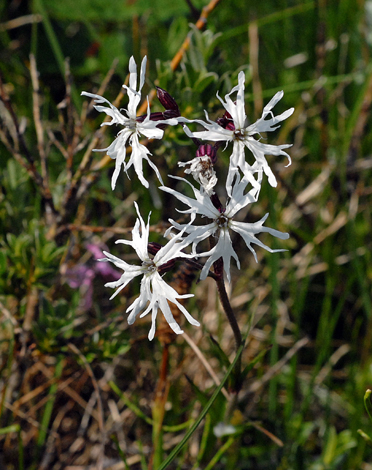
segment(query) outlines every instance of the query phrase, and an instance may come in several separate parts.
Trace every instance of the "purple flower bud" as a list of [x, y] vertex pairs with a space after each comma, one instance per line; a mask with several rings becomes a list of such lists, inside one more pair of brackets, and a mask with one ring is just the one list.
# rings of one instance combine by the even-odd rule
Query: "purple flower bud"
[[154, 256], [155, 256], [162, 247], [162, 245], [158, 243], [154, 242], [149, 242], [148, 245], [147, 250], [148, 248], [148, 253]]
[[[161, 248], [164, 246], [156, 242], [150, 242], [147, 247], [148, 253], [154, 256], [158, 253]], [[161, 275], [168, 271], [172, 269], [174, 265], [176, 260], [174, 259], [173, 259], [158, 267], [158, 271]]]
[[170, 109], [169, 110], [165, 110], [163, 114], [165, 120], [166, 119], [175, 118], [180, 117], [180, 112], [178, 110], [174, 110]]
[[218, 125], [226, 129], [234, 131], [235, 129], [235, 125], [234, 125], [232, 117], [228, 111], [226, 111], [223, 116], [223, 117], [217, 119], [216, 122]]
[[181, 115], [180, 114], [179, 108], [176, 102], [172, 96], [165, 90], [159, 87], [155, 87], [157, 88], [157, 96], [159, 100], [163, 107], [167, 110], [172, 110], [178, 112], [177, 117]]
[[201, 145], [200, 145], [196, 152], [196, 157], [209, 156], [213, 164], [215, 164], [217, 160], [217, 149], [213, 146], [209, 144], [203, 144]]
[[210, 197], [210, 199], [215, 208], [221, 213], [225, 212], [225, 209], [222, 204], [220, 200], [219, 199], [218, 195], [215, 193], [213, 193]]
[[171, 260], [170, 260], [166, 263], [158, 267], [158, 271], [160, 275], [162, 275], [167, 272], [171, 270], [174, 267], [175, 263], [175, 261], [177, 260], [173, 259]]

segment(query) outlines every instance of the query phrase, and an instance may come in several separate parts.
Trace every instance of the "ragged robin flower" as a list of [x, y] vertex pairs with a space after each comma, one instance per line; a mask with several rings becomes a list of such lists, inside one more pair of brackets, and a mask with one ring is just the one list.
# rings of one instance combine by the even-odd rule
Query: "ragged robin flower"
[[[139, 142], [140, 137], [143, 136], [149, 139], [162, 139], [164, 131], [161, 127], [165, 125], [176, 125], [179, 121], [173, 118], [160, 120], [151, 118], [149, 103], [147, 109], [147, 114], [145, 118], [141, 117], [137, 117], [137, 108], [141, 100], [141, 93], [145, 80], [145, 74], [147, 57], [145, 56], [142, 61], [140, 75], [140, 81], [138, 91], [137, 88], [137, 66], [133, 57], [130, 58], [129, 67], [130, 76], [129, 81], [129, 86], [123, 85], [127, 92], [129, 99], [128, 108], [124, 110], [126, 115], [122, 114], [119, 110], [106, 99], [101, 96], [92, 93], [82, 92], [81, 94], [94, 99], [97, 104], [94, 106], [97, 111], [105, 113], [113, 119], [109, 122], [105, 122], [101, 125], [110, 125], [117, 124], [123, 126], [123, 128], [109, 147], [95, 150], [105, 152], [115, 161], [115, 169], [113, 174], [111, 184], [114, 190], [122, 165], [125, 172], [133, 165], [135, 171], [142, 184], [147, 188], [149, 187], [148, 181], [144, 178], [143, 171], [143, 160], [146, 160], [151, 167], [155, 172], [160, 182], [162, 183], [161, 175], [157, 167], [149, 158], [151, 154], [147, 148]], [[125, 161], [126, 157], [126, 146], [129, 144], [132, 148], [132, 152], [128, 162]], [[102, 103], [107, 103], [109, 107], [99, 105]]]
[[117, 281], [106, 283], [105, 286], [117, 289], [110, 299], [114, 297], [136, 277], [142, 275], [139, 297], [128, 307], [126, 312], [129, 313], [128, 323], [132, 325], [139, 314], [141, 318], [151, 312], [152, 320], [152, 325], [148, 336], [149, 340], [153, 339], [155, 334], [157, 314], [159, 307], [171, 329], [177, 334], [184, 333], [175, 320], [170, 310], [169, 301], [177, 305], [188, 321], [195, 326], [199, 326], [199, 322], [192, 317], [185, 308], [177, 299], [193, 298], [193, 294], [179, 295], [176, 290], [166, 283], [162, 276], [169, 266], [173, 266], [173, 261], [180, 258], [189, 258], [194, 256], [181, 251], [186, 245], [182, 239], [183, 231], [175, 236], [163, 247], [149, 242], [149, 219], [146, 225], [139, 212], [138, 205], [134, 202], [138, 217], [132, 232], [132, 241], [124, 240], [119, 240], [115, 242], [132, 246], [141, 261], [141, 265], [131, 265], [104, 250], [103, 254], [107, 257], [100, 260], [110, 262], [125, 272]]
[[[281, 239], [289, 239], [289, 234], [263, 226], [268, 216], [268, 213], [260, 220], [255, 223], [240, 222], [235, 220], [235, 216], [238, 212], [249, 204], [257, 201], [261, 185], [260, 176], [255, 179], [252, 171], [244, 175], [242, 181], [237, 174], [232, 189], [232, 194], [225, 209], [220, 203], [216, 204], [216, 194], [211, 199], [205, 191], [200, 191], [183, 178], [173, 177], [190, 185], [194, 193], [195, 199], [189, 197], [175, 190], [164, 186], [159, 188], [173, 195], [190, 208], [179, 212], [189, 213], [191, 217], [191, 224], [180, 224], [171, 219], [170, 221], [173, 227], [186, 233], [185, 244], [193, 244], [193, 251], [197, 257], [208, 257], [201, 272], [200, 280], [205, 279], [213, 263], [222, 258], [224, 270], [229, 282], [231, 281], [230, 266], [231, 257], [235, 259], [238, 268], [240, 268], [240, 261], [233, 247], [230, 235], [230, 229], [241, 235], [247, 247], [253, 254], [257, 262], [257, 256], [251, 244], [255, 244], [272, 253], [286, 250], [280, 249], [274, 250], [263, 243], [255, 236], [262, 232], [266, 232]], [[196, 248], [199, 243], [210, 237], [214, 237], [213, 247], [208, 251], [196, 254]], [[203, 225], [194, 225], [196, 215], [208, 218], [210, 222]], [[252, 189], [245, 193], [248, 183], [252, 185]]]
[[[246, 146], [252, 153], [260, 168], [267, 175], [271, 187], [276, 187], [277, 183], [276, 179], [264, 155], [286, 155], [291, 164], [290, 156], [282, 150], [292, 146], [290, 144], [276, 145], [265, 144], [261, 140], [261, 133], [272, 131], [278, 128], [280, 122], [288, 118], [293, 113], [294, 107], [275, 117], [272, 111], [274, 107], [283, 96], [283, 91], [278, 92], [264, 108], [261, 118], [254, 123], [249, 125], [245, 110], [244, 95], [245, 84], [244, 86], [245, 77], [244, 72], [240, 72], [238, 78], [238, 85], [233, 88], [230, 93], [225, 95], [225, 101], [222, 100], [217, 93], [217, 97], [226, 110], [224, 118], [215, 122], [209, 119], [207, 112], [205, 113], [207, 122], [200, 120], [193, 120], [201, 125], [207, 130], [196, 132], [192, 132], [184, 125], [184, 129], [187, 135], [192, 138], [218, 142], [233, 142], [233, 149], [230, 159], [230, 165], [226, 185], [228, 195], [231, 196], [232, 186], [234, 178], [240, 169], [244, 175], [251, 171], [251, 166], [246, 161], [245, 150]], [[234, 103], [230, 96], [237, 91], [236, 101]], [[255, 138], [256, 135], [260, 136], [260, 141]]]
[[206, 192], [209, 196], [214, 193], [214, 188], [217, 183], [217, 177], [213, 165], [216, 160], [216, 149], [208, 144], [206, 145], [200, 145], [196, 153], [196, 157], [188, 162], [180, 162], [177, 164], [181, 167], [189, 167], [184, 170], [186, 174], [191, 174], [194, 178]]

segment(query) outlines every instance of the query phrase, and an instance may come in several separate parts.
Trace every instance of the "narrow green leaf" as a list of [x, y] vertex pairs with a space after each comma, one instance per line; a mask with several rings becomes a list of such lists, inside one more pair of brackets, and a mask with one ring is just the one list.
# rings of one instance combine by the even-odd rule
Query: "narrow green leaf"
[[153, 420], [144, 414], [136, 405], [131, 402], [119, 388], [113, 381], [109, 381], [109, 385], [114, 392], [122, 399], [126, 406], [134, 412], [136, 416], [142, 419], [147, 423], [152, 426], [153, 424]]
[[208, 403], [204, 408], [192, 427], [191, 427], [182, 440], [173, 450], [168, 457], [162, 464], [157, 470], [162, 470], [166, 469], [168, 465], [172, 462], [193, 434], [210, 409], [216, 399], [222, 388], [225, 384], [233, 370], [235, 365], [239, 360], [245, 345], [244, 342], [239, 348], [233, 362], [230, 366], [221, 383], [216, 389]]
[[232, 436], [226, 441], [226, 442], [217, 452], [210, 462], [209, 463], [205, 468], [205, 470], [212, 470], [219, 461], [222, 456], [229, 448], [234, 442], [236, 438]]
[[367, 389], [364, 396], [364, 404], [369, 417], [372, 422], [372, 405], [371, 401], [370, 396], [372, 392], [370, 389]]
[[221, 364], [225, 366], [227, 369], [230, 365], [230, 361], [228, 357], [219, 344], [213, 337], [211, 334], [209, 337], [212, 347], [212, 353], [219, 358]]

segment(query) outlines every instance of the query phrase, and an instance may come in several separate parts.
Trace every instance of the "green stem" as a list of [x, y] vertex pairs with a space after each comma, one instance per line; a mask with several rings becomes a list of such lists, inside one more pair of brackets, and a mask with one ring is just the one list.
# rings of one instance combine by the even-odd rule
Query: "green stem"
[[236, 354], [235, 358], [225, 375], [220, 384], [215, 390], [212, 396], [198, 417], [195, 422], [191, 427], [182, 440], [173, 450], [169, 455], [163, 462], [157, 470], [165, 470], [169, 465], [176, 457], [193, 434], [200, 423], [207, 414], [216, 399], [222, 388], [225, 384], [236, 365], [240, 360], [241, 355], [244, 348], [244, 343], [243, 341]]
[[154, 469], [155, 470], [159, 468], [163, 460], [163, 429], [162, 429], [165, 413], [165, 405], [168, 397], [169, 385], [167, 377], [168, 373], [169, 353], [169, 345], [164, 343], [163, 347], [162, 360], [159, 378], [155, 393], [155, 397], [152, 409], [153, 425], [152, 431], [153, 451], [150, 462], [149, 469]]

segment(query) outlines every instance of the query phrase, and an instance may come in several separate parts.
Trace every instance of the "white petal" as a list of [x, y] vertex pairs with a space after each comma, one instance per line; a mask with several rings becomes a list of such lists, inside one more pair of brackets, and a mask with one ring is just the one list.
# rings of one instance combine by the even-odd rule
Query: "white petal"
[[143, 172], [143, 159], [146, 160], [151, 167], [155, 172], [160, 182], [163, 183], [159, 170], [156, 166], [147, 156], [151, 154], [147, 148], [139, 142], [137, 133], [134, 133], [131, 138], [132, 153], [130, 158], [128, 162], [125, 167], [125, 172], [133, 165], [135, 171], [139, 179], [143, 185], [147, 188], [149, 187], [149, 183], [147, 181], [144, 177]]
[[120, 111], [105, 98], [99, 95], [94, 94], [82, 91], [81, 95], [89, 97], [94, 99], [96, 103], [106, 103], [111, 107], [109, 108], [104, 106], [100, 106], [94, 105], [95, 109], [99, 112], [103, 112], [112, 117], [112, 121], [104, 123], [101, 125], [124, 124], [126, 120], [124, 116], [120, 112]]
[[173, 195], [182, 202], [191, 208], [180, 212], [189, 213], [198, 213], [212, 219], [219, 215], [219, 211], [214, 207], [209, 197], [206, 193], [202, 193], [189, 182], [183, 178], [169, 175], [173, 178], [186, 182], [192, 189], [194, 193], [195, 199], [193, 199], [179, 192], [165, 186], [161, 186], [160, 189]]
[[138, 217], [138, 218], [132, 231], [133, 244], [132, 245], [140, 259], [143, 261], [149, 261], [148, 249], [149, 229], [151, 212], [149, 213], [148, 220], [146, 225], [139, 211], [138, 204], [134, 200], [134, 203]]
[[146, 67], [147, 61], [147, 56], [144, 56], [141, 64], [140, 79], [139, 91], [141, 91], [145, 82]]
[[206, 256], [210, 256], [205, 264], [201, 273], [200, 279], [203, 280], [207, 277], [209, 270], [214, 262], [222, 257], [224, 266], [224, 270], [227, 276], [228, 281], [231, 282], [230, 267], [230, 261], [232, 256], [234, 258], [237, 264], [238, 268], [240, 268], [240, 264], [238, 256], [233, 248], [228, 228], [220, 229], [218, 243], [208, 252], [198, 254], [199, 257]]
[[[262, 171], [260, 176], [258, 180], [255, 179], [251, 168], [247, 163], [244, 172], [244, 177], [240, 182], [240, 177], [238, 173], [236, 173], [235, 183], [232, 188], [232, 192], [231, 197], [225, 211], [225, 215], [230, 218], [234, 217], [236, 213], [249, 204], [257, 201], [261, 187]], [[248, 184], [250, 184], [251, 188], [248, 192], [244, 194], [244, 192]]]
[[[140, 296], [127, 308], [126, 313], [131, 313], [128, 317], [128, 324], [133, 324], [136, 318], [141, 312], [152, 298], [152, 294], [150, 288], [150, 276], [144, 275], [141, 281]], [[147, 313], [149, 310], [149, 306], [145, 311]]]
[[259, 246], [272, 253], [276, 252], [287, 251], [284, 249], [278, 249], [274, 250], [269, 247], [263, 243], [258, 239], [254, 236], [262, 232], [267, 232], [276, 237], [282, 239], [288, 239], [290, 234], [286, 233], [280, 232], [274, 229], [263, 227], [263, 224], [269, 215], [267, 213], [261, 220], [253, 224], [232, 221], [231, 225], [231, 229], [240, 234], [245, 241], [246, 245], [253, 254], [257, 263], [257, 256], [254, 249], [250, 244], [255, 244]]

